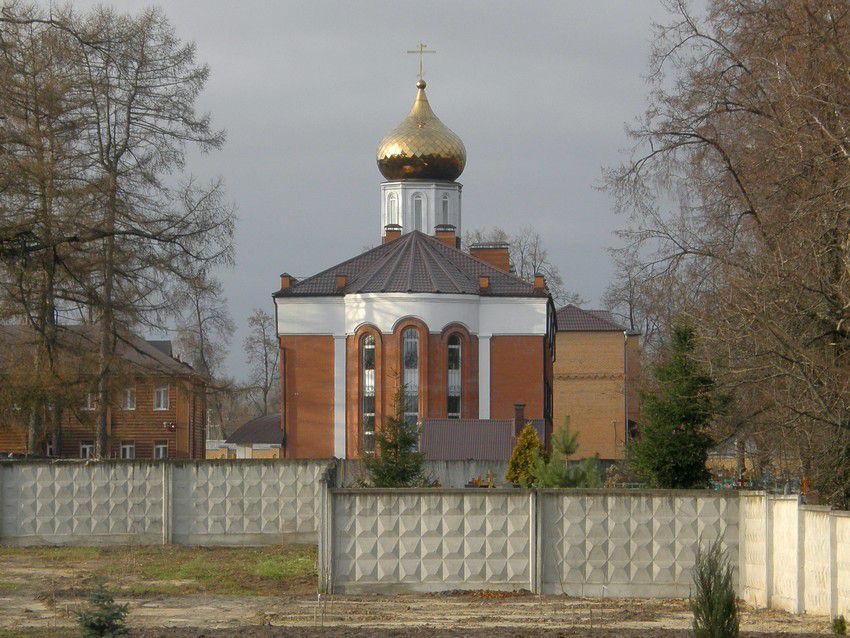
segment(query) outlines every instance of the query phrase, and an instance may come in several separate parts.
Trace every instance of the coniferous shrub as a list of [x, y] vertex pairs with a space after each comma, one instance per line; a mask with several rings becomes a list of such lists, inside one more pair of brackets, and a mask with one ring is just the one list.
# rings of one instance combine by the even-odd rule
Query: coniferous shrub
[[548, 459], [542, 454], [536, 455], [532, 470], [535, 485], [544, 488], [561, 488], [576, 487], [593, 488], [602, 487], [597, 457], [589, 458], [571, 464], [567, 459], [578, 451], [577, 432], [570, 432], [569, 417], [565, 417], [564, 425], [553, 432], [552, 439], [552, 452]]
[[695, 638], [737, 638], [739, 634], [739, 620], [736, 595], [732, 575], [732, 567], [726, 553], [722, 550], [720, 539], [717, 539], [705, 550], [699, 545], [693, 575], [694, 588], [690, 602], [693, 615], [693, 629]]
[[833, 619], [832, 624], [832, 630], [833, 634], [840, 635], [847, 635], [847, 624], [844, 615], [840, 615]]
[[127, 633], [125, 625], [125, 619], [128, 612], [129, 605], [115, 603], [114, 598], [102, 583], [88, 595], [89, 608], [76, 613], [77, 621], [82, 630], [82, 634], [85, 638], [123, 635]]
[[533, 468], [536, 458], [543, 453], [543, 446], [539, 436], [533, 425], [529, 422], [521, 431], [514, 448], [508, 467], [506, 478], [507, 482], [525, 487], [529, 486], [534, 480]]
[[404, 414], [405, 399], [404, 389], [402, 385], [396, 392], [393, 399], [394, 414], [385, 420], [374, 436], [376, 451], [374, 455], [366, 458], [363, 463], [369, 475], [371, 487], [415, 487], [427, 485], [428, 482], [424, 474], [424, 457], [418, 450], [419, 431], [416, 424], [407, 423]]

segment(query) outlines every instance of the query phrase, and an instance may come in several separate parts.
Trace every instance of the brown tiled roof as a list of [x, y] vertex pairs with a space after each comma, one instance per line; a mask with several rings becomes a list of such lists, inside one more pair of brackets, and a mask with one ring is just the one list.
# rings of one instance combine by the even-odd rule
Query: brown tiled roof
[[570, 304], [558, 310], [556, 314], [557, 326], [557, 331], [599, 331], [622, 332], [627, 330], [616, 322], [608, 311], [600, 310], [584, 310], [574, 305]]
[[[428, 419], [423, 421], [420, 437], [420, 448], [426, 460], [490, 460], [509, 461], [515, 442], [514, 420], [480, 419]], [[545, 427], [543, 419], [530, 419], [543, 441], [545, 436]]]
[[[123, 361], [144, 372], [152, 372], [173, 375], [192, 375], [196, 373], [191, 366], [171, 356], [171, 342], [162, 340], [148, 341], [125, 331], [121, 331], [115, 340], [116, 355]], [[91, 324], [75, 324], [58, 327], [57, 338], [60, 346], [74, 351], [97, 354], [99, 346], [99, 337], [98, 326]], [[34, 333], [27, 325], [0, 325], [0, 343], [8, 347], [29, 347], [35, 344]], [[0, 366], [3, 363], [0, 355]]]
[[[535, 289], [533, 285], [512, 274], [504, 272], [435, 238], [417, 231], [413, 231], [296, 283], [289, 288], [274, 293], [274, 297], [293, 296], [331, 296], [347, 294], [378, 292], [440, 293], [479, 295], [479, 276], [489, 276], [488, 296], [530, 297], [545, 294]], [[341, 291], [336, 288], [337, 275], [346, 275], [346, 284]]]
[[281, 428], [281, 413], [262, 416], [252, 419], [241, 426], [226, 438], [226, 443], [243, 444], [282, 444], [283, 434]]

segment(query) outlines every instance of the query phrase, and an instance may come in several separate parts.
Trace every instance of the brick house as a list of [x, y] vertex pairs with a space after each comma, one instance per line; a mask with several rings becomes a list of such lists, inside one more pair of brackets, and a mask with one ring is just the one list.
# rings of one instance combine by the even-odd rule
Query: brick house
[[462, 141], [435, 117], [425, 96], [425, 82], [420, 80], [414, 105], [406, 119], [379, 144], [378, 166], [387, 181], [381, 183], [381, 245], [300, 281], [285, 273], [274, 296], [280, 350], [283, 450], [286, 458], [357, 458], [372, 451], [375, 432], [392, 409], [396, 389], [405, 387], [405, 418], [418, 423], [429, 419], [513, 419], [517, 402], [524, 404], [528, 418], [541, 419], [552, 428], [552, 375], [555, 350], [555, 309], [542, 276], [529, 283], [511, 273], [507, 243], [477, 244], [467, 252], [460, 250], [461, 186], [457, 181], [467, 160]]
[[[122, 334], [116, 341], [117, 362], [108, 415], [109, 457], [147, 459], [204, 458], [206, 431], [206, 380], [185, 363], [173, 356], [171, 341], [148, 341], [131, 334]], [[63, 410], [59, 449], [55, 450], [49, 426], [39, 435], [38, 448], [47, 457], [88, 458], [94, 454], [95, 424], [97, 412], [96, 393], [83, 390], [79, 394], [78, 405], [67, 405]], [[21, 410], [6, 406], [0, 413], [0, 453], [24, 453], [26, 449], [26, 430]], [[63, 341], [77, 352], [83, 351], [90, 355], [97, 352], [97, 335], [91, 326], [75, 326], [64, 329]], [[0, 331], [0, 341], [20, 343], [24, 332], [20, 327], [4, 326]]]
[[584, 458], [598, 454], [602, 461], [613, 461], [623, 459], [627, 438], [634, 434], [639, 414], [637, 387], [639, 368], [639, 342], [638, 335], [617, 324], [609, 312], [598, 310], [584, 310], [574, 305], [567, 305], [557, 311], [557, 328], [556, 345], [558, 357], [554, 365], [554, 427], [560, 427], [568, 416], [571, 430], [578, 433], [579, 448], [575, 458]]

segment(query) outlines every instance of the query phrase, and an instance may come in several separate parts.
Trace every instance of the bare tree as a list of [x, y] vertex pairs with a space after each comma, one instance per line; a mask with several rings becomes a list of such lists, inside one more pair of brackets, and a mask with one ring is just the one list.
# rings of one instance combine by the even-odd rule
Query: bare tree
[[74, 258], [61, 261], [75, 302], [88, 310], [85, 318], [98, 324], [100, 331], [100, 357], [97, 381], [99, 398], [96, 455], [108, 455], [106, 427], [110, 380], [116, 364], [115, 349], [121, 331], [144, 325], [161, 327], [176, 314], [171, 290], [195, 277], [200, 263], [209, 267], [232, 260], [233, 208], [224, 201], [222, 183], [200, 184], [185, 172], [185, 151], [190, 144], [205, 150], [219, 148], [224, 135], [211, 127], [209, 116], [195, 114], [195, 102], [208, 77], [208, 67], [195, 63], [195, 45], [180, 43], [162, 12], [153, 8], [132, 16], [101, 7], [83, 15], [62, 7], [46, 13], [4, 5], [0, 21], [6, 28], [40, 29], [71, 44], [62, 59], [63, 76], [81, 121], [71, 138], [70, 150], [78, 165], [74, 181], [86, 195], [75, 209], [62, 210], [64, 221], [76, 212], [74, 235], [53, 240], [36, 235], [27, 255], [69, 245]]
[[464, 250], [468, 250], [472, 244], [482, 242], [508, 242], [509, 248], [511, 267], [515, 274], [526, 281], [533, 282], [535, 274], [543, 274], [555, 302], [558, 306], [570, 303], [579, 305], [585, 302], [578, 293], [567, 291], [559, 270], [550, 258], [539, 233], [529, 226], [524, 226], [515, 235], [510, 235], [502, 229], [497, 227], [489, 230], [476, 230], [464, 232], [463, 241]]
[[[704, 17], [696, 16], [682, 0], [670, 2], [671, 22], [659, 27], [652, 57], [650, 107], [630, 133], [635, 145], [628, 162], [608, 174], [608, 184], [631, 221], [621, 234], [645, 270], [686, 285], [688, 294], [677, 299], [678, 310], [696, 326], [705, 357], [720, 381], [742, 398], [752, 428], [791, 433], [802, 474], [816, 473], [815, 458], [845, 448], [850, 432], [850, 145], [850, 74], [850, 13], [843, 1], [710, 0]], [[847, 481], [844, 495], [834, 502], [846, 504], [850, 491]]]
[[248, 320], [249, 333], [244, 342], [244, 348], [246, 356], [246, 362], [251, 367], [248, 385], [252, 392], [257, 409], [260, 415], [266, 415], [270, 413], [270, 409], [278, 389], [279, 377], [278, 361], [279, 355], [279, 347], [277, 339], [277, 330], [273, 316], [261, 309], [256, 308]]

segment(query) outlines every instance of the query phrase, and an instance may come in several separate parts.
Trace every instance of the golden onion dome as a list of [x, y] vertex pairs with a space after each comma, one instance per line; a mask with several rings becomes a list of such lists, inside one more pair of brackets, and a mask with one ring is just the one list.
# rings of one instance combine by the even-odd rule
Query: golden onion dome
[[438, 119], [430, 107], [425, 92], [426, 82], [420, 79], [417, 83], [418, 92], [412, 107], [406, 118], [379, 143], [377, 154], [378, 169], [387, 180], [422, 179], [453, 181], [459, 177], [464, 169], [466, 161], [466, 151], [461, 139]]

